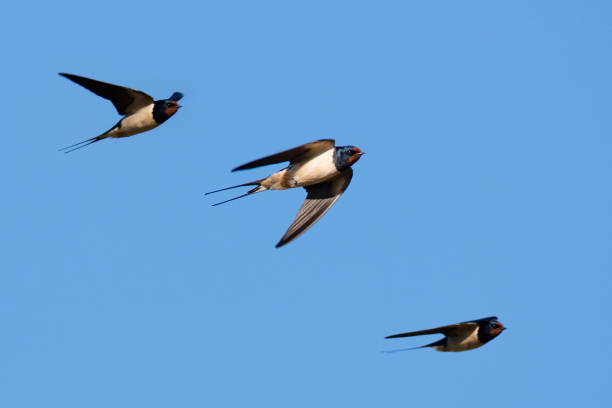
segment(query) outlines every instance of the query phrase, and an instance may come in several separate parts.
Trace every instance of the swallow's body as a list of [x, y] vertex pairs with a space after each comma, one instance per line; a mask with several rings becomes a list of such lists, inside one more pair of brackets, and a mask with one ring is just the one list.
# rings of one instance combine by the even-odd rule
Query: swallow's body
[[183, 95], [176, 91], [170, 98], [156, 101], [144, 92], [70, 74], [60, 73], [60, 74], [102, 97], [111, 101], [119, 113], [125, 116], [110, 129], [100, 135], [61, 149], [66, 153], [107, 138], [122, 138], [145, 132], [154, 129], [175, 114], [180, 107], [177, 102]]
[[[499, 335], [505, 328], [494, 316], [481, 319], [445, 326], [424, 330], [404, 333], [388, 336], [386, 338], [412, 337], [413, 336], [433, 334], [445, 334], [444, 338], [435, 342], [426, 345], [413, 348], [411, 349], [431, 347], [438, 351], [447, 352], [455, 352], [471, 350], [480, 347]], [[395, 350], [402, 351], [407, 349]]]
[[126, 116], [108, 131], [101, 135], [105, 138], [109, 137], [116, 138], [128, 137], [134, 135], [153, 129], [161, 124], [155, 121], [153, 117], [153, 110], [154, 104], [150, 104], [138, 110], [132, 114]]
[[484, 343], [481, 339], [480, 341], [478, 334], [480, 329], [477, 327], [470, 332], [463, 333], [450, 337], [446, 337], [441, 344], [432, 346], [436, 351], [452, 352], [465, 351], [477, 348], [483, 345]]
[[269, 176], [265, 179], [261, 181], [261, 185], [267, 189], [272, 190], [283, 190], [298, 187], [302, 187], [323, 182], [328, 180], [340, 174], [336, 166], [334, 165], [333, 156], [336, 148], [331, 148], [305, 162], [299, 162], [292, 164], [286, 168]]
[[263, 179], [210, 192], [208, 194], [233, 188], [251, 185], [255, 187], [243, 195], [215, 204], [216, 205], [249, 195], [268, 190], [282, 190], [299, 187], [304, 187], [308, 193], [305, 201], [292, 224], [276, 246], [279, 247], [298, 237], [324, 215], [346, 189], [352, 177], [352, 171], [351, 166], [364, 154], [359, 148], [352, 146], [343, 146], [335, 147], [333, 139], [325, 139], [306, 144], [286, 151], [259, 159], [237, 167], [232, 171], [249, 169], [261, 166], [289, 161], [289, 166]]

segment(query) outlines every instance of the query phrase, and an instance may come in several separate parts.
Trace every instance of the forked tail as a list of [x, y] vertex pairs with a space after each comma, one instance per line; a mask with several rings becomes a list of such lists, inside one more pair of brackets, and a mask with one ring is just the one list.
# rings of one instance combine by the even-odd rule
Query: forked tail
[[236, 188], [240, 187], [249, 186], [257, 186], [252, 189], [247, 192], [247, 193], [234, 197], [227, 200], [212, 204], [212, 206], [216, 206], [222, 204], [244, 197], [263, 191], [268, 189], [260, 184], [264, 179], [257, 180], [237, 185], [216, 190], [205, 193], [207, 195]]
[[84, 147], [109, 137], [109, 133], [120, 126], [121, 121], [120, 121], [107, 131], [95, 137], [85, 140], [63, 148], [57, 150], [59, 151], [63, 151], [64, 153], [68, 153], [73, 151]]
[[68, 153], [86, 146], [99, 141], [103, 139], [103, 137], [99, 136], [97, 136], [90, 139], [85, 140], [69, 146], [59, 149], [57, 150], [59, 151], [63, 151], [64, 153]]
[[381, 352], [383, 353], [393, 353], [406, 351], [410, 350], [414, 350], [423, 348], [430, 347], [429, 345], [424, 345], [426, 346], [422, 346], [407, 348], [395, 349], [389, 350], [385, 350]]

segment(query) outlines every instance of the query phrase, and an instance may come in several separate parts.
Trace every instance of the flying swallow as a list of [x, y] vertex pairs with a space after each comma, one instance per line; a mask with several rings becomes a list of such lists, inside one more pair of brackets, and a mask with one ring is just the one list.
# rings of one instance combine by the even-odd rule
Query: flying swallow
[[123, 118], [107, 131], [100, 135], [61, 149], [66, 153], [73, 151], [106, 138], [120, 138], [130, 136], [150, 130], [158, 126], [174, 115], [181, 106], [176, 102], [184, 96], [179, 92], [175, 92], [170, 98], [156, 101], [149, 95], [141, 91], [66, 73], [58, 74], [65, 77], [102, 97], [111, 101], [118, 112]]
[[434, 334], [444, 334], [445, 337], [433, 343], [422, 346], [406, 349], [392, 350], [391, 352], [431, 347], [438, 351], [446, 352], [451, 351], [455, 352], [460, 351], [466, 351], [480, 347], [499, 335], [502, 331], [506, 329], [497, 319], [497, 317], [493, 316], [475, 320], [424, 330], [397, 334], [385, 337], [386, 339], [395, 338]]
[[351, 167], [365, 153], [355, 146], [335, 146], [334, 139], [324, 139], [309, 143], [247, 163], [233, 169], [232, 171], [244, 170], [289, 161], [289, 166], [265, 178], [205, 193], [209, 194], [244, 186], [256, 186], [244, 194], [215, 204], [219, 205], [240, 198], [267, 190], [282, 190], [299, 187], [304, 187], [307, 192], [306, 199], [294, 220], [284, 235], [276, 245], [277, 248], [289, 243], [303, 233], [322, 217], [331, 207], [347, 188], [351, 180], [353, 173]]

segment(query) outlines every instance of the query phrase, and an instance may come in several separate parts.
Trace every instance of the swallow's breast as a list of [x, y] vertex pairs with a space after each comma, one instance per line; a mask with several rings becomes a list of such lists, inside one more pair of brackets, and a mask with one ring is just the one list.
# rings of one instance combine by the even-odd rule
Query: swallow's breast
[[111, 137], [125, 137], [144, 132], [152, 129], [158, 126], [153, 117], [153, 104], [151, 104], [142, 108], [130, 115], [123, 118], [121, 122], [121, 127], [112, 132]]
[[445, 351], [464, 351], [473, 349], [481, 346], [482, 344], [478, 338], [478, 332], [479, 328], [476, 328], [473, 332], [466, 336], [456, 337], [448, 337], [447, 342], [447, 346]]
[[319, 183], [325, 181], [339, 173], [334, 163], [333, 159], [334, 149], [332, 148], [314, 157], [307, 161], [295, 163], [287, 169], [288, 171], [287, 177], [290, 184], [292, 184], [296, 187], [301, 186], [305, 186]]

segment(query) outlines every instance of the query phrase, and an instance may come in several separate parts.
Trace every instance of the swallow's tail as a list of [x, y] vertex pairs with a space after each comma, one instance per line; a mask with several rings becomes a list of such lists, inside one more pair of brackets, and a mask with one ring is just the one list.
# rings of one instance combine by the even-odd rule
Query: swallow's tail
[[[446, 343], [446, 338], [444, 338], [431, 343], [421, 346], [406, 348], [383, 351], [385, 353], [392, 353], [405, 351], [426, 348], [430, 348], [428, 347], [434, 348], [437, 346], [444, 346]], [[384, 338], [392, 338], [395, 336], [388, 336]]]
[[59, 149], [57, 150], [59, 151], [63, 151], [64, 153], [68, 153], [86, 146], [99, 141], [105, 138], [101, 136], [97, 136], [90, 139], [85, 140], [69, 146]]
[[68, 153], [73, 151], [84, 147], [109, 137], [109, 133], [116, 128], [119, 128], [119, 121], [117, 124], [107, 131], [95, 137], [85, 140], [63, 148], [62, 148], [57, 151], [63, 151], [64, 153]]
[[413, 347], [401, 349], [389, 350], [385, 350], [381, 352], [386, 353], [388, 354], [391, 353], [398, 353], [401, 351], [416, 350], [421, 348], [430, 347], [428, 346], [421, 346], [417, 347]]
[[115, 129], [120, 127], [121, 121], [120, 121], [111, 128], [105, 132], [95, 137], [85, 140], [63, 148], [62, 148], [57, 151], [63, 151], [64, 153], [68, 153], [81, 148], [109, 137], [109, 133]]
[[267, 188], [262, 186], [261, 182], [266, 179], [257, 180], [225, 188], [211, 191], [204, 194], [207, 195], [240, 187], [249, 186], [257, 186], [250, 190], [246, 193], [232, 198], [224, 201], [213, 204], [215, 206], [222, 204], [244, 197], [260, 192], [268, 190]]

